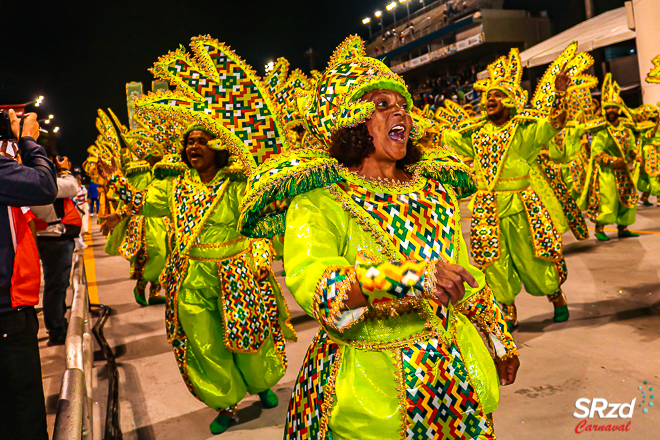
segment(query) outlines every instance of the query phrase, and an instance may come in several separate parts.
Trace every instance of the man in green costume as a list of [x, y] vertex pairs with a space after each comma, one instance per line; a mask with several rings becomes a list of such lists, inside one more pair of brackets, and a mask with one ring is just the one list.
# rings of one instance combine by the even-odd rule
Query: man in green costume
[[658, 128], [660, 120], [657, 107], [650, 104], [645, 104], [635, 111], [635, 116], [637, 120], [639, 133], [639, 142], [638, 151], [642, 158], [637, 185], [638, 190], [642, 193], [640, 197], [643, 206], [654, 206], [649, 200], [650, 195], [658, 197], [660, 194], [660, 181], [659, 177], [660, 171], [660, 138]]
[[591, 144], [591, 158], [585, 187], [579, 201], [581, 208], [587, 210], [587, 218], [596, 223], [596, 238], [601, 241], [610, 241], [604, 230], [606, 224], [617, 224], [618, 238], [637, 237], [639, 235], [628, 230], [628, 226], [635, 222], [638, 194], [628, 164], [632, 165], [637, 157], [635, 149], [635, 137], [630, 127], [632, 121], [621, 119], [620, 112], [625, 106], [620, 96], [620, 89], [609, 72], [604, 79], [602, 93], [602, 107], [605, 114], [605, 119], [596, 130]]
[[566, 116], [563, 99], [572, 79], [565, 73], [569, 71], [574, 79], [592, 60], [583, 53], [575, 54], [578, 45], [573, 42], [549, 68], [533, 99], [533, 110], [524, 110], [528, 95], [520, 86], [522, 67], [517, 49], [512, 49], [508, 58], [502, 57], [488, 67], [489, 78], [476, 83], [474, 87], [483, 91], [482, 104], [487, 116], [464, 121], [454, 130], [445, 132], [443, 140], [459, 154], [474, 159], [478, 190], [474, 198], [471, 231], [471, 248], [473, 260], [484, 270], [487, 281], [499, 303], [503, 306], [505, 318], [511, 330], [518, 325], [515, 298], [524, 284], [527, 292], [535, 296], [546, 296], [554, 307], [554, 322], [563, 322], [569, 318], [567, 303], [561, 287], [568, 274], [562, 253], [563, 241], [547, 207], [531, 181], [531, 163], [537, 159], [543, 145], [552, 139], [564, 125]]

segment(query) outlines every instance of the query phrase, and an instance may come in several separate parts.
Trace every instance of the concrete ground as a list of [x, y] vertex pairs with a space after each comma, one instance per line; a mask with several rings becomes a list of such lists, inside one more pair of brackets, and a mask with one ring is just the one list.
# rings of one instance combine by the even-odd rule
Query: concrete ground
[[[569, 276], [564, 288], [568, 297], [571, 320], [558, 324], [552, 322], [552, 306], [544, 299], [521, 293], [517, 301], [521, 323], [514, 336], [521, 352], [521, 367], [515, 384], [502, 388], [500, 407], [494, 414], [496, 433], [499, 440], [540, 439], [554, 440], [571, 438], [636, 440], [657, 439], [660, 416], [657, 399], [641, 398], [655, 393], [649, 389], [660, 386], [660, 224], [660, 208], [640, 208], [634, 229], [642, 232], [639, 239], [616, 240], [616, 232], [608, 231], [613, 240], [600, 244], [593, 238], [577, 243], [569, 233], [564, 235]], [[94, 274], [101, 302], [112, 307], [115, 312], [106, 325], [106, 337], [117, 353], [120, 377], [121, 423], [124, 439], [214, 439], [207, 427], [216, 414], [190, 395], [181, 379], [170, 347], [165, 338], [164, 305], [140, 308], [132, 297], [133, 281], [128, 280], [128, 263], [120, 257], [106, 256], [103, 251], [104, 239], [94, 226], [92, 253], [95, 264]], [[299, 339], [298, 343], [288, 345], [289, 371], [275, 389], [280, 399], [280, 407], [264, 411], [255, 397], [248, 397], [239, 404], [240, 423], [221, 435], [222, 439], [281, 439], [289, 397], [307, 347], [318, 327], [302, 311], [287, 291], [287, 297]], [[586, 419], [589, 424], [629, 424], [629, 432], [576, 432], [576, 427], [581, 420], [573, 416], [579, 398], [604, 398], [610, 403], [628, 403], [637, 398], [632, 419]], [[49, 421], [52, 425], [64, 358], [62, 347], [46, 348], [44, 338], [42, 350], [45, 389], [49, 406]], [[105, 417], [106, 381], [104, 363], [95, 362], [95, 428], [99, 439]], [[468, 240], [469, 223], [464, 220], [463, 229]]]

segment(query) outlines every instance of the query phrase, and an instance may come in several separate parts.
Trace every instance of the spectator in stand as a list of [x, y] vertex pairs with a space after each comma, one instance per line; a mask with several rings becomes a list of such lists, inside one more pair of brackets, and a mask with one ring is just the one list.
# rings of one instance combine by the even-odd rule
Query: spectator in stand
[[36, 114], [30, 113], [20, 120], [11, 109], [9, 114], [12, 131], [16, 137], [18, 150], [23, 164], [0, 154], [0, 336], [0, 437], [5, 440], [47, 440], [48, 438], [40, 356], [37, 336], [39, 325], [34, 306], [39, 302], [40, 272], [37, 248], [22, 208], [29, 205], [43, 205], [53, 203], [57, 193], [55, 169], [47, 157], [43, 148], [35, 142], [40, 133]]
[[[70, 172], [70, 165], [68, 157], [52, 157], [58, 171], [57, 180], [58, 191], [56, 201], [52, 205], [44, 207], [32, 207], [32, 211], [37, 218], [37, 243], [44, 273], [43, 309], [44, 315], [44, 322], [49, 334], [48, 346], [63, 345], [65, 341], [68, 327], [68, 323], [65, 317], [66, 309], [66, 295], [69, 285], [73, 254], [75, 246], [74, 239], [80, 235], [82, 222], [80, 215], [71, 198], [76, 196], [79, 190], [77, 182]], [[61, 234], [51, 234], [47, 226], [53, 226], [53, 223], [59, 223]], [[55, 222], [50, 221], [55, 216]]]
[[88, 188], [88, 196], [90, 203], [90, 215], [93, 216], [98, 215], [100, 205], [99, 200], [99, 194], [98, 189], [99, 185], [91, 181]]

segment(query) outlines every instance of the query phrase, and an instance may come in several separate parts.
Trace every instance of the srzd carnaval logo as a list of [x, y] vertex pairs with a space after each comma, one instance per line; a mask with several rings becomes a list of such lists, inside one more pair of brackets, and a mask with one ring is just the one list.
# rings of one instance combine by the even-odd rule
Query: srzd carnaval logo
[[[625, 421], [625, 419], [632, 419], [637, 398], [635, 398], [629, 403], [609, 403], [606, 399], [600, 398], [595, 398], [591, 400], [587, 398], [581, 398], [576, 401], [575, 405], [578, 411], [574, 412], [573, 416], [583, 420], [579, 422], [575, 429], [576, 433], [599, 431], [630, 431], [632, 421]], [[600, 419], [624, 419], [619, 423], [589, 423], [589, 419], [593, 419], [596, 413]]]

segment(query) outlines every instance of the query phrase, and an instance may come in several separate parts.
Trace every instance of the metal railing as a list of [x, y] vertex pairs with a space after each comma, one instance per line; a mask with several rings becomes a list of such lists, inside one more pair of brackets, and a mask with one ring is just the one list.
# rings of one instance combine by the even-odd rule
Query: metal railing
[[53, 440], [93, 439], [92, 418], [92, 373], [93, 351], [91, 335], [91, 319], [83, 257], [78, 255], [74, 264], [73, 279], [73, 287], [74, 293], [65, 345], [66, 353], [66, 369], [63, 376], [53, 436]]

